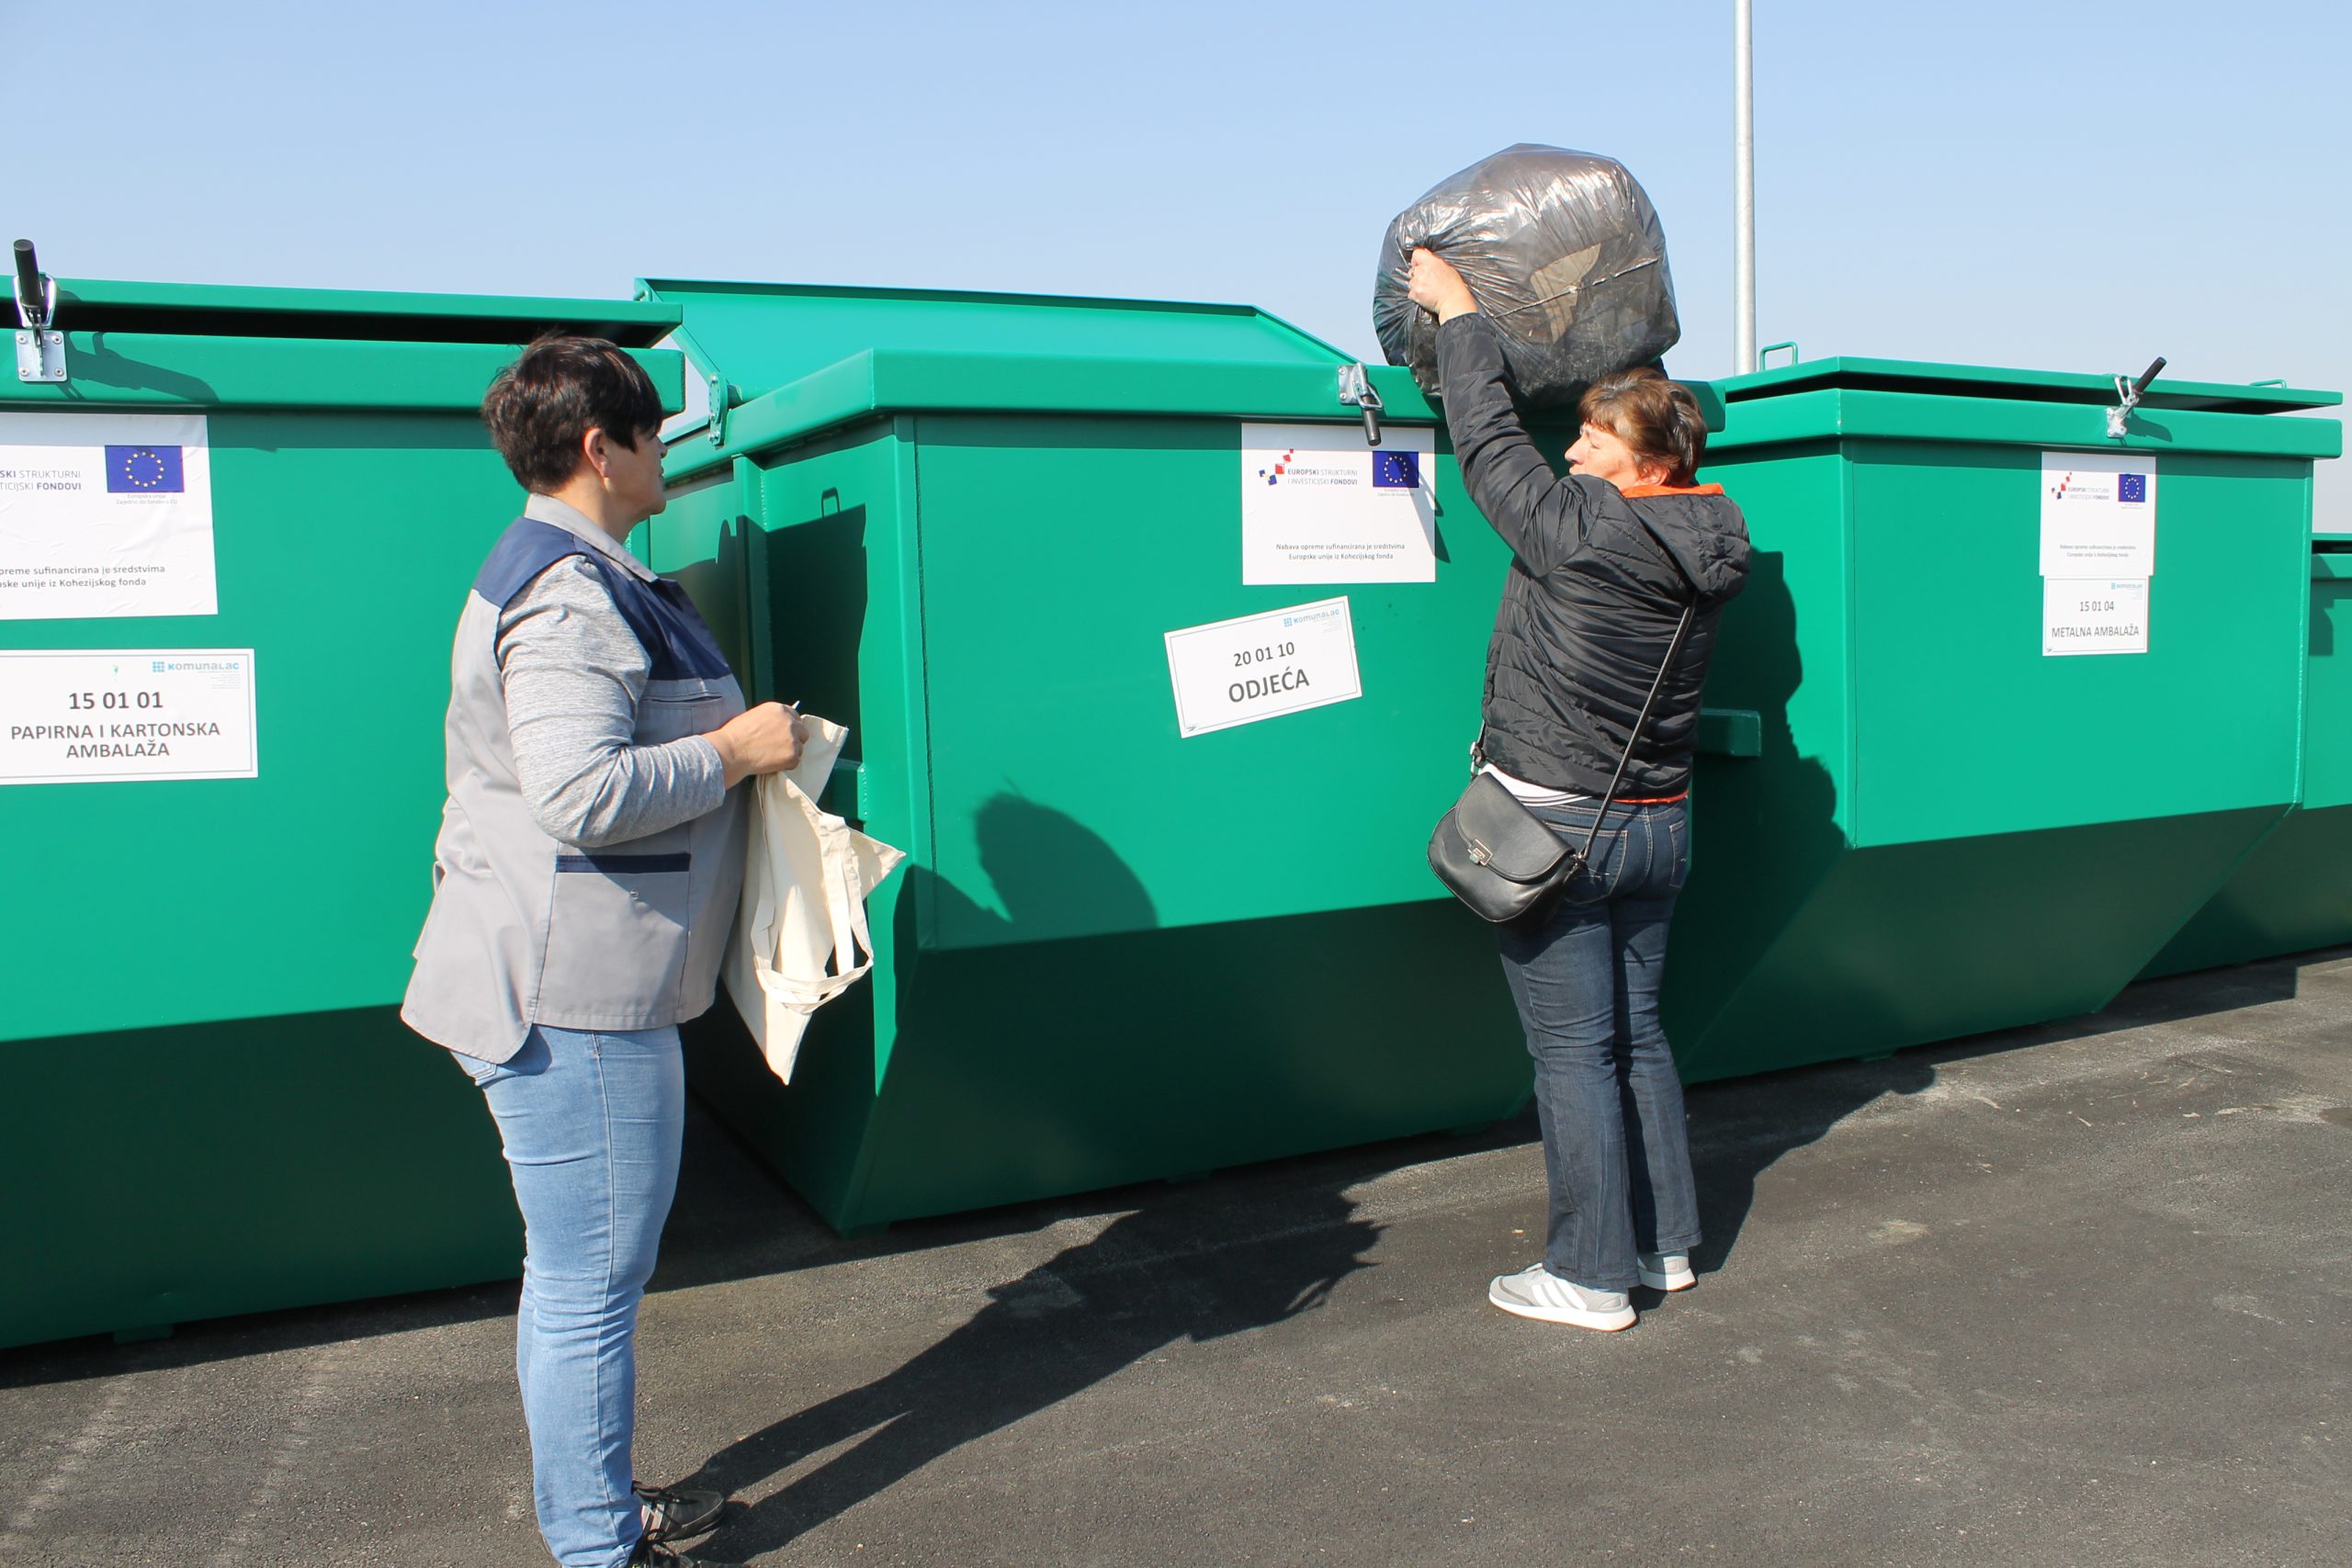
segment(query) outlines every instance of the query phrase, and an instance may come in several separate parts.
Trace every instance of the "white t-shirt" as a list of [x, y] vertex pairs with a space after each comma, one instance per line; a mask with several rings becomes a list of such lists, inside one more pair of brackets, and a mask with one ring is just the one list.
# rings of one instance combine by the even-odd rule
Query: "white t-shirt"
[[1519, 778], [1488, 762], [1481, 771], [1493, 776], [1520, 801], [1530, 807], [1556, 806], [1591, 802], [1598, 797], [1574, 792], [1557, 790]]

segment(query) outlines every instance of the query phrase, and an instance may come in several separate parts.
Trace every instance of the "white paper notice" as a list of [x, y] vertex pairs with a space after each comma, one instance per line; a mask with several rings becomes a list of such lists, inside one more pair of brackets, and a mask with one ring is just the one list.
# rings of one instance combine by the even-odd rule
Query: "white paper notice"
[[257, 775], [254, 694], [254, 652], [244, 650], [0, 651], [0, 784], [246, 778]]
[[2148, 650], [2149, 579], [2075, 579], [2044, 578], [2044, 655], [2143, 653]]
[[207, 419], [202, 414], [28, 413], [0, 413], [0, 619], [213, 615], [217, 605]]
[[2154, 457], [2149, 454], [2044, 452], [2041, 457], [2041, 573], [2046, 578], [2145, 579], [2154, 574], [2157, 477]]
[[1435, 581], [1434, 432], [1429, 428], [1388, 427], [1378, 448], [1367, 446], [1361, 426], [1247, 423], [1242, 426], [1242, 581], [1246, 584], [1428, 582]]
[[1340, 598], [1169, 632], [1165, 637], [1181, 736], [1186, 738], [1361, 696], [1362, 691], [1348, 599]]

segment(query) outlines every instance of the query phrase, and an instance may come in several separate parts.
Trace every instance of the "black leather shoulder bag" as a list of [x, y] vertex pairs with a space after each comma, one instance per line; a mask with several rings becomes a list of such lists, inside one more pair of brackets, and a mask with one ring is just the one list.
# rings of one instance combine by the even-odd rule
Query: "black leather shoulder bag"
[[1437, 877], [1470, 909], [1490, 923], [1501, 924], [1534, 916], [1585, 870], [1591, 851], [1668, 671], [1678, 656], [1697, 608], [1695, 587], [1668, 549], [1666, 558], [1692, 591], [1591, 827], [1581, 846], [1571, 847], [1494, 776], [1480, 768], [1453, 807], [1440, 820], [1428, 843], [1428, 860]]

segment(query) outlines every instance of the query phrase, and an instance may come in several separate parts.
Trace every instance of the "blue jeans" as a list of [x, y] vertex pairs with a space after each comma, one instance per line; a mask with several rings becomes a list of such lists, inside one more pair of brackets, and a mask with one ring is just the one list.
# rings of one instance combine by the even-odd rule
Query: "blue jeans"
[[[1527, 1036], [1546, 1162], [1550, 1201], [1545, 1265], [1552, 1273], [1589, 1290], [1627, 1291], [1637, 1282], [1635, 1252], [1687, 1251], [1701, 1239], [1681, 1085], [1657, 1011], [1672, 906], [1688, 874], [1689, 840], [1686, 804], [1632, 806], [1612, 807], [1592, 851], [1589, 869], [1543, 917], [1498, 929], [1503, 965]], [[1593, 807], [1574, 805], [1536, 810], [1562, 839], [1580, 846], [1594, 819]]]
[[531, 1445], [537, 1520], [550, 1552], [567, 1568], [620, 1568], [643, 1531], [631, 1466], [635, 1391], [634, 1333], [637, 1313], [676, 1187], [685, 1100], [677, 1029], [592, 1032], [536, 1026], [516, 1055], [500, 1065], [457, 1057], [481, 1089], [499, 1129], [527, 1235], [518, 1322], [517, 1372]]

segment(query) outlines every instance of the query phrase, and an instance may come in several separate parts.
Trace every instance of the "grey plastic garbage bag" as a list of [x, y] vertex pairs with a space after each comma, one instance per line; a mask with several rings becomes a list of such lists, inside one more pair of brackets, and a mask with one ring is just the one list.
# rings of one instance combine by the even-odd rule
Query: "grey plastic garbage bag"
[[1407, 296], [1408, 252], [1424, 244], [1455, 266], [1503, 339], [1506, 362], [1518, 399], [1529, 408], [1570, 406], [1599, 376], [1656, 360], [1679, 340], [1679, 331], [1661, 224], [1645, 191], [1623, 164], [1596, 154], [1522, 142], [1440, 182], [1391, 221], [1383, 243], [1374, 300], [1374, 329], [1390, 363], [1409, 367], [1423, 390], [1435, 392], [1435, 320]]

